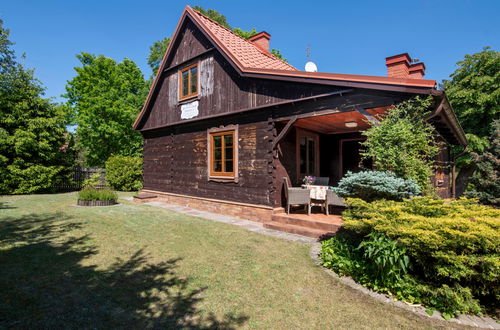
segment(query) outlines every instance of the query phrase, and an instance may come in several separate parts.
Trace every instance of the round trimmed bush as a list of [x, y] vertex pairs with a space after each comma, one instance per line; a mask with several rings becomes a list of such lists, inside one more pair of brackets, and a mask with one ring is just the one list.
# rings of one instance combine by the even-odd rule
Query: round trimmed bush
[[415, 181], [411, 179], [404, 179], [396, 177], [394, 173], [386, 171], [363, 171], [356, 173], [348, 172], [341, 180], [336, 188], [332, 188], [336, 194], [343, 198], [352, 197], [360, 198], [366, 201], [372, 201], [381, 199], [401, 201], [406, 198], [417, 196], [421, 194], [421, 190]]

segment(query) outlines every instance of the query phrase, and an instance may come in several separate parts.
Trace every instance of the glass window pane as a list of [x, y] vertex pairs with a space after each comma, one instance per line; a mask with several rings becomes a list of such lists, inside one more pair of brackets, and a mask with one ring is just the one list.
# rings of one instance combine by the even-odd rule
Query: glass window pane
[[316, 153], [315, 146], [315, 142], [313, 139], [309, 139], [308, 142], [308, 153], [309, 169], [309, 173], [307, 174], [312, 174], [312, 176], [315, 172], [315, 159]]
[[233, 161], [231, 160], [226, 160], [225, 165], [225, 172], [233, 172]]
[[190, 93], [197, 93], [197, 67], [194, 67], [190, 69], [191, 77], [190, 86], [191, 88]]
[[184, 71], [183, 73], [182, 71], [182, 96], [187, 96], [188, 94], [189, 89], [188, 88], [188, 71]]
[[215, 161], [214, 164], [214, 172], [222, 172], [222, 161]]
[[229, 135], [225, 135], [224, 138], [225, 146], [228, 147], [233, 145], [233, 135], [231, 134]]
[[230, 160], [228, 159], [233, 159], [233, 148], [231, 147], [226, 147], [225, 150], [225, 159]]
[[214, 136], [213, 139], [214, 143], [214, 147], [216, 148], [220, 148], [221, 146], [221, 136]]
[[220, 160], [222, 159], [222, 155], [221, 150], [220, 148], [215, 148], [214, 151], [214, 160]]
[[302, 143], [302, 137], [300, 140], [300, 147], [299, 154], [300, 160], [300, 173], [305, 174], [306, 174], [306, 156], [307, 156], [305, 140], [304, 139], [304, 143]]

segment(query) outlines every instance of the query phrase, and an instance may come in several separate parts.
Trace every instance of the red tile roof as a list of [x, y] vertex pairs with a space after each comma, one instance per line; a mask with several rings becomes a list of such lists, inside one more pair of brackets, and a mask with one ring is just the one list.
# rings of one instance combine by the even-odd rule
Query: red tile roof
[[[190, 7], [186, 6], [175, 31], [172, 41], [177, 37], [182, 23], [187, 15], [194, 21], [225, 55], [227, 55], [244, 76], [281, 80], [298, 79], [315, 83], [336, 84], [343, 86], [365, 87], [378, 89], [393, 88], [409, 92], [418, 93], [421, 91], [411, 91], [407, 88], [418, 87], [424, 93], [435, 91], [436, 81], [432, 80], [397, 78], [373, 76], [300, 71], [291, 65], [274, 56], [268, 52], [261, 50], [249, 41], [241, 37]], [[157, 87], [160, 73], [155, 78], [144, 105], [133, 126], [137, 128], [151, 100], [154, 91]], [[164, 56], [158, 72], [164, 72], [166, 60], [170, 55], [174, 42], [171, 42]], [[378, 87], [385, 84], [387, 87]]]
[[186, 7], [186, 10], [192, 14], [193, 18], [197, 21], [214, 40], [221, 47], [226, 50], [226, 52], [238, 65], [242, 70], [249, 69], [263, 69], [297, 71], [295, 67], [276, 57], [268, 52], [261, 50], [249, 41], [237, 35], [230, 30], [224, 27], [190, 7]]
[[233, 32], [188, 6], [186, 6], [186, 10], [196, 21], [224, 51], [235, 63], [243, 72], [259, 73], [280, 76], [300, 77], [305, 78], [358, 82], [419, 87], [434, 88], [436, 84], [435, 80], [397, 78], [378, 76], [343, 74], [301, 71], [292, 66], [269, 53], [261, 50], [249, 41], [237, 35]]

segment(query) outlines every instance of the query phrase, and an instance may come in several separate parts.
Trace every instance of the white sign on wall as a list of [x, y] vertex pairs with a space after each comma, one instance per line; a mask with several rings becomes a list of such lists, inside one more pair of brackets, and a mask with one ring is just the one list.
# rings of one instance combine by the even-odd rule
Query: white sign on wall
[[198, 110], [198, 106], [199, 102], [197, 101], [193, 101], [195, 102], [192, 102], [184, 104], [181, 105], [181, 119], [189, 119], [198, 116], [199, 112]]

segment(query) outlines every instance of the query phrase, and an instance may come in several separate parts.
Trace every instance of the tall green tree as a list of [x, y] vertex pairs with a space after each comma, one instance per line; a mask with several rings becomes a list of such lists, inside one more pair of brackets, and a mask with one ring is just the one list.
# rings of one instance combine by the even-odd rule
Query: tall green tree
[[459, 197], [466, 189], [470, 178], [476, 169], [476, 159], [489, 148], [488, 136], [494, 120], [500, 118], [500, 53], [486, 46], [483, 51], [470, 55], [465, 55], [464, 59], [457, 63], [458, 67], [449, 80], [443, 82], [443, 86], [462, 126], [469, 142], [467, 153], [457, 160], [458, 174], [456, 188]]
[[152, 71], [153, 76], [155, 76], [158, 70], [164, 55], [167, 49], [170, 42], [170, 38], [169, 37], [165, 37], [164, 39], [156, 41], [150, 47], [150, 51], [147, 62], [150, 67]]
[[[239, 28], [235, 28], [230, 25], [227, 21], [226, 16], [213, 9], [205, 9], [200, 6], [194, 6], [193, 9], [199, 12], [242, 37], [248, 39], [256, 34], [257, 34], [257, 30], [254, 28], [250, 30], [244, 30]], [[150, 47], [150, 53], [148, 57], [148, 63], [150, 66], [154, 77], [156, 74], [164, 54], [170, 42], [170, 38], [167, 37], [163, 39], [155, 42]], [[273, 48], [270, 53], [286, 62], [287, 61], [280, 52], [279, 50]]]
[[430, 192], [431, 186], [429, 179], [433, 172], [433, 166], [435, 158], [439, 149], [434, 137], [435, 130], [425, 119], [433, 99], [417, 97], [397, 105], [382, 116], [381, 121], [362, 133], [367, 139], [363, 144], [366, 149], [361, 153], [364, 159], [373, 159], [373, 166], [378, 170], [394, 172], [398, 177], [415, 180], [420, 187], [422, 192]]
[[444, 88], [449, 99], [457, 115], [464, 130], [468, 134], [473, 134], [480, 138], [487, 139], [490, 133], [491, 127], [491, 123], [500, 116], [500, 52], [492, 50], [488, 47], [484, 47], [483, 51], [470, 55], [465, 55], [465, 59], [457, 63], [458, 67], [454, 73], [450, 76], [452, 80], [444, 81]]
[[133, 129], [132, 125], [142, 106], [146, 96], [148, 87], [141, 71], [133, 61], [126, 59], [119, 63], [110, 58], [101, 55], [97, 56], [86, 53], [82, 53], [76, 56], [81, 61], [81, 66], [75, 68], [77, 75], [67, 83], [66, 92], [67, 104], [73, 114], [76, 126], [77, 145], [82, 151], [85, 157], [85, 163], [90, 166], [103, 166], [105, 162], [111, 155], [140, 156], [142, 152], [142, 136]]
[[12, 193], [16, 194], [31, 193], [47, 190], [64, 178], [74, 161], [74, 155], [71, 151], [71, 137], [65, 127], [65, 119], [62, 109], [43, 97], [44, 88], [38, 80], [34, 78], [33, 70], [29, 70], [17, 61], [9, 36], [9, 30], [5, 28], [0, 19], [0, 194]]

